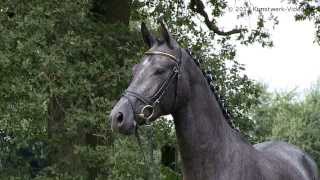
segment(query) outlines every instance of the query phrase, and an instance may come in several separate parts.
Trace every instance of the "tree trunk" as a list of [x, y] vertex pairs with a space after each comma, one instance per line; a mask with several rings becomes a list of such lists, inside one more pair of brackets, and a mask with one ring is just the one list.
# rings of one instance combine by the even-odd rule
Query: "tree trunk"
[[56, 136], [60, 135], [63, 130], [64, 126], [65, 113], [64, 112], [64, 104], [61, 99], [55, 96], [51, 96], [49, 100], [48, 107], [48, 123], [47, 127], [48, 139], [50, 140], [49, 149], [50, 151], [48, 155], [48, 161], [50, 165], [53, 164], [60, 155], [58, 144], [54, 143], [56, 139], [60, 139]]
[[109, 24], [121, 23], [125, 25], [129, 25], [130, 15], [130, 8], [131, 0], [94, 0], [93, 2], [93, 6], [91, 10], [91, 11], [95, 17], [99, 20], [103, 21], [104, 23]]

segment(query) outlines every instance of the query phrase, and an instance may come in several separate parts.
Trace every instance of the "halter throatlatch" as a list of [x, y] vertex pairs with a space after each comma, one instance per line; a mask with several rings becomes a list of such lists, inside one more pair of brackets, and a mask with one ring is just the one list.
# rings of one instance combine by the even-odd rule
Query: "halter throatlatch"
[[[159, 104], [162, 98], [167, 91], [171, 81], [176, 78], [179, 72], [179, 63], [177, 58], [173, 55], [165, 52], [157, 51], [148, 51], [144, 54], [147, 55], [157, 55], [169, 57], [175, 64], [175, 65], [168, 79], [167, 79], [163, 82], [161, 86], [155, 93], [155, 94], [150, 97], [145, 97], [140, 94], [133, 91], [126, 90], [123, 96], [127, 98], [133, 110], [139, 118], [143, 119], [144, 121], [147, 125], [150, 123], [150, 119], [154, 116], [156, 106]], [[131, 96], [137, 98], [137, 99], [143, 103], [144, 103], [144, 105], [140, 112], [138, 113], [135, 112], [133, 105], [129, 97]], [[144, 122], [139, 122], [142, 123]]]

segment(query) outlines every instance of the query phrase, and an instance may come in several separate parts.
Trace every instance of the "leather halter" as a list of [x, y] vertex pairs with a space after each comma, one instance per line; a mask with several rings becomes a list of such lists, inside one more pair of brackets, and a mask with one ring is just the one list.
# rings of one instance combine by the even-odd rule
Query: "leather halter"
[[[149, 51], [145, 52], [145, 55], [157, 55], [169, 57], [170, 60], [174, 61], [175, 65], [168, 79], [167, 79], [162, 83], [160, 87], [150, 98], [142, 96], [142, 95], [133, 91], [126, 90], [123, 96], [127, 98], [134, 112], [135, 112], [137, 116], [144, 120], [145, 120], [146, 125], [150, 123], [150, 119], [153, 117], [155, 108], [160, 102], [162, 98], [167, 91], [171, 81], [177, 77], [179, 73], [180, 65], [180, 63], [177, 58], [173, 55], [165, 52], [157, 51]], [[144, 102], [144, 106], [141, 110], [140, 113], [136, 113], [130, 100], [130, 96], [134, 97], [141, 101], [143, 104]]]
[[144, 53], [147, 55], [160, 55], [169, 57], [175, 61], [176, 64], [178, 60], [177, 59], [175, 56], [168, 53], [163, 52], [159, 51], [148, 51]]

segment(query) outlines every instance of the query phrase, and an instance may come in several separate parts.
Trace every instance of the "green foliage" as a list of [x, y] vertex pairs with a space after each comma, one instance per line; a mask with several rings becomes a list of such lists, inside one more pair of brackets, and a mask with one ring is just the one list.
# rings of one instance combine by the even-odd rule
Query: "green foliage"
[[[4, 167], [0, 170], [3, 177], [25, 177], [34, 176], [29, 172], [39, 171], [32, 169], [30, 160], [24, 160], [25, 156], [18, 153], [22, 149], [31, 149], [32, 153], [48, 162], [48, 155], [54, 153], [56, 149], [69, 157], [58, 157], [62, 160], [56, 160], [43, 170], [43, 176], [58, 177], [62, 178], [73, 177], [77, 173], [81, 176], [87, 174], [81, 170], [93, 168], [99, 173], [109, 173], [110, 169], [108, 162], [111, 153], [105, 155], [106, 146], [88, 146], [86, 142], [86, 134], [110, 135], [109, 127], [106, 123], [106, 117], [112, 103], [126, 86], [130, 75], [127, 70], [132, 66], [133, 60], [141, 50], [141, 44], [136, 31], [130, 31], [125, 27], [108, 25], [94, 21], [88, 14], [90, 6], [87, 1], [52, 1], [48, 2], [32, 1], [28, 2], [20, 1], [5, 1], [1, 6], [1, 20], [0, 77], [0, 118], [1, 128], [13, 138], [7, 144], [2, 147], [4, 155], [0, 157]], [[48, 115], [51, 116], [47, 106], [55, 99], [59, 99], [58, 106], [61, 106], [65, 118], [63, 127], [59, 127], [59, 133], [53, 138], [48, 138]], [[42, 149], [42, 154], [38, 154], [33, 147], [33, 142], [41, 142], [51, 147]], [[98, 144], [104, 145], [109, 137], [101, 139]], [[84, 162], [78, 166], [77, 162]], [[69, 147], [60, 150], [64, 146]], [[7, 15], [13, 13], [12, 17]]]
[[253, 117], [256, 121], [256, 131], [257, 141], [261, 142], [266, 140], [275, 139], [283, 140], [298, 146], [298, 147], [302, 148], [311, 155], [320, 166], [320, 155], [319, 151], [320, 147], [320, 129], [315, 127], [320, 126], [320, 111], [319, 113], [320, 105], [320, 81], [306, 92], [303, 98], [299, 97], [295, 91], [272, 94], [265, 94], [261, 99], [263, 103], [257, 108], [255, 110]]
[[298, 6], [301, 11], [295, 15], [296, 22], [297, 21], [301, 21], [308, 20], [314, 23], [315, 31], [315, 41], [319, 46], [320, 44], [320, 4], [318, 0], [288, 0], [289, 2]]
[[163, 166], [162, 168], [161, 166], [161, 175], [160, 179], [163, 180], [175, 180], [182, 179], [181, 174], [178, 174], [178, 173], [174, 171], [169, 168]]

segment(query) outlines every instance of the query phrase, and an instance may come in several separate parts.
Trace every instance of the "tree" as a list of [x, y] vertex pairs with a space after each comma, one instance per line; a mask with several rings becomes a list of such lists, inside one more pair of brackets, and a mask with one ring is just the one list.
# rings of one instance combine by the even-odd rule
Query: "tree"
[[320, 2], [317, 0], [289, 0], [289, 4], [290, 3], [297, 5], [302, 11], [296, 14], [295, 17], [296, 21], [300, 21], [309, 20], [313, 22], [315, 27], [315, 42], [317, 42], [319, 46], [320, 44]]
[[[106, 115], [106, 109], [110, 109], [112, 100], [116, 99], [126, 83], [121, 79], [126, 77], [130, 62], [120, 63], [124, 58], [130, 58], [131, 51], [118, 53], [129, 46], [136, 53], [133, 46], [124, 44], [133, 41], [125, 37], [129, 29], [122, 25], [109, 26], [115, 21], [108, 23], [90, 15], [91, 2], [48, 2], [44, 3], [39, 1], [26, 2], [22, 1], [7, 1], [2, 4], [1, 11], [1, 62], [1, 103], [1, 120], [2, 128], [9, 134], [13, 134], [12, 145], [8, 151], [8, 156], [14, 156], [21, 146], [33, 149], [33, 142], [43, 142], [51, 147], [42, 150], [40, 156], [48, 161], [49, 165], [44, 171], [51, 176], [61, 176], [76, 175], [81, 176], [87, 174], [86, 168], [92, 176], [97, 172], [90, 173], [91, 169], [95, 171], [99, 169], [106, 172], [110, 171], [110, 166], [105, 166], [107, 156], [99, 157], [106, 147], [101, 145], [111, 144], [109, 136], [104, 136], [105, 131], [110, 135], [109, 127], [105, 125]], [[28, 179], [29, 175], [30, 163], [22, 158], [19, 169], [27, 169], [17, 174], [13, 164], [11, 172], [4, 168], [2, 175], [18, 176]], [[112, 68], [119, 68], [118, 72], [111, 71]], [[130, 37], [137, 37], [134, 32]], [[97, 140], [97, 136], [105, 138]]]

